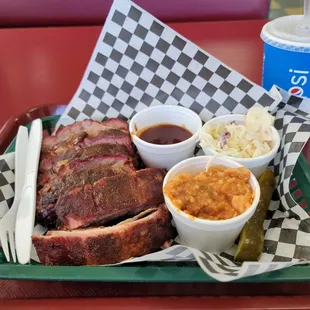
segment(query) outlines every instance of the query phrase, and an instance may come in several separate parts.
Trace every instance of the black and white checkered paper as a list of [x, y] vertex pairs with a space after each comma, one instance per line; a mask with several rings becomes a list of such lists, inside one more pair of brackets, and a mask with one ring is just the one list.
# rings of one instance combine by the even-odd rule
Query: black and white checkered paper
[[[310, 260], [310, 217], [291, 197], [289, 191], [289, 184], [293, 169], [300, 153], [310, 134], [310, 100], [291, 96], [275, 87], [269, 92], [256, 85], [183, 37], [129, 0], [115, 0], [108, 16], [80, 85], [70, 103], [55, 128], [88, 118], [99, 120], [114, 117], [129, 119], [137, 112], [151, 106], [165, 104], [180, 105], [191, 109], [198, 113], [204, 122], [215, 116], [233, 113], [245, 114], [250, 107], [257, 106], [269, 107], [270, 112], [276, 116], [275, 125], [282, 137], [281, 148], [271, 164], [276, 174], [278, 185], [264, 223], [265, 233], [265, 244], [264, 251], [259, 262], [246, 262], [241, 265], [233, 263], [235, 247], [220, 255], [203, 252], [180, 245], [177, 238], [172, 246], [161, 251], [126, 261], [121, 263], [149, 261], [183, 261], [196, 260], [201, 268], [210, 276], [220, 281], [225, 282], [305, 263]], [[14, 194], [14, 153], [0, 156], [0, 215], [5, 213], [11, 204]], [[197, 155], [203, 154], [197, 147]]]

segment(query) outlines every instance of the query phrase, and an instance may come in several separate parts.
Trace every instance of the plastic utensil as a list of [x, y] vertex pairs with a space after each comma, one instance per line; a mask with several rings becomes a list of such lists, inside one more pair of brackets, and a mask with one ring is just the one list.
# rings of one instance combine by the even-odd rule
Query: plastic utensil
[[25, 264], [29, 262], [31, 249], [31, 238], [34, 225], [36, 200], [36, 188], [38, 167], [40, 155], [42, 139], [42, 122], [40, 119], [36, 119], [32, 124], [30, 132], [27, 155], [27, 159], [25, 179], [25, 184], [21, 196], [20, 204], [17, 212], [15, 232], [15, 237], [17, 257], [20, 264]]
[[16, 142], [15, 163], [15, 187], [14, 200], [12, 205], [10, 209], [0, 221], [0, 238], [2, 247], [7, 261], [10, 262], [10, 256], [9, 251], [8, 244], [9, 242], [12, 257], [14, 264], [16, 261], [15, 240], [14, 238], [16, 217], [22, 191], [24, 185], [26, 166], [26, 162], [25, 151], [28, 147], [28, 131], [26, 127], [20, 126], [18, 130]]
[[310, 0], [304, 0], [304, 13], [301, 20], [299, 24], [298, 23], [295, 30], [297, 35], [310, 35]]
[[304, 0], [304, 16], [307, 21], [310, 22], [310, 0]]

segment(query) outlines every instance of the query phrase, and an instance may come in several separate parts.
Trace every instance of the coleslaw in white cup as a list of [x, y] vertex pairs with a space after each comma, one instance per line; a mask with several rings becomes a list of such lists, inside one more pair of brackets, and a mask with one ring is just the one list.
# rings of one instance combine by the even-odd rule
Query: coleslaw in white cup
[[[259, 178], [268, 166], [271, 160], [273, 160], [276, 155], [280, 145], [280, 135], [276, 129], [265, 121], [258, 118], [256, 126], [262, 124], [263, 133], [261, 137], [252, 141], [246, 133], [241, 133], [247, 124], [246, 121], [246, 115], [238, 114], [231, 114], [217, 117], [214, 118], [205, 123], [200, 132], [200, 144], [206, 156], [207, 155], [212, 155], [221, 154], [226, 156], [246, 167], [258, 178]], [[231, 128], [235, 128], [236, 133], [223, 130], [222, 124], [234, 124]], [[216, 131], [218, 127], [219, 134], [217, 133], [213, 135], [209, 133], [212, 128]], [[240, 145], [241, 145], [248, 149], [244, 152], [240, 151]], [[238, 142], [230, 141], [235, 138], [239, 140]], [[239, 148], [233, 146], [238, 144]], [[239, 127], [235, 125], [244, 125]], [[262, 137], [266, 134], [266, 138]], [[249, 135], [252, 137], [256, 135]], [[218, 138], [213, 138], [215, 136]]]

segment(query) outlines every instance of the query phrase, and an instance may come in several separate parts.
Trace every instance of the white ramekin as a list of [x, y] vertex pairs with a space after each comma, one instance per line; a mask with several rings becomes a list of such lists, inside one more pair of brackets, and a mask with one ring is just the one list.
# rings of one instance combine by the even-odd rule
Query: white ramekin
[[[276, 155], [280, 145], [280, 136], [277, 130], [273, 127], [271, 127], [273, 138], [271, 145], [272, 147], [271, 151], [264, 155], [254, 158], [241, 158], [229, 156], [228, 157], [246, 167], [258, 178], [259, 178], [269, 165], [270, 161], [274, 159]], [[201, 130], [202, 131], [208, 126], [212, 126], [221, 123], [228, 123], [234, 121], [238, 124], [245, 124], [245, 115], [237, 114], [232, 114], [230, 115], [225, 115], [214, 118], [205, 123]], [[203, 151], [204, 151], [205, 155], [214, 155], [219, 154], [217, 151], [210, 147], [202, 147]]]
[[[249, 182], [255, 194], [254, 199], [252, 204], [245, 212], [238, 216], [227, 220], [205, 220], [191, 216], [175, 207], [170, 199], [165, 194], [164, 196], [166, 205], [171, 213], [180, 238], [183, 244], [200, 250], [215, 253], [220, 253], [231, 248], [246, 222], [251, 218], [257, 207], [260, 197], [260, 187], [257, 180], [251, 172], [251, 174]], [[167, 174], [163, 183], [163, 187], [173, 178], [180, 174], [187, 173], [199, 173], [205, 170], [207, 162], [212, 158], [211, 166], [220, 165], [235, 168], [243, 166], [227, 157], [197, 156], [183, 161], [174, 166]]]
[[[147, 167], [152, 167], [169, 169], [177, 163], [185, 159], [193, 156], [195, 148], [199, 140], [199, 131], [202, 126], [202, 122], [199, 116], [193, 111], [184, 107], [169, 105], [161, 105], [145, 109], [137, 113], [131, 120], [129, 126], [130, 133], [139, 153], [144, 163]], [[179, 143], [168, 145], [161, 145], [149, 143], [141, 139], [137, 135], [138, 131], [147, 127], [159, 124], [171, 124], [181, 126], [183, 126], [193, 134], [191, 137], [186, 140]]]

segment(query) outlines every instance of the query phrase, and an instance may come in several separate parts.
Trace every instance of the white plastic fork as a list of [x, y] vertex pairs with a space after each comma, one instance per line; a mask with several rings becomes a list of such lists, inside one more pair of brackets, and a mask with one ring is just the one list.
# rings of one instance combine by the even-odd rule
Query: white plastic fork
[[0, 237], [1, 245], [7, 261], [10, 262], [10, 257], [8, 244], [9, 242], [11, 254], [14, 264], [16, 261], [16, 254], [15, 239], [14, 235], [15, 231], [15, 225], [17, 212], [25, 179], [26, 163], [27, 154], [28, 146], [28, 131], [26, 127], [20, 125], [18, 132], [16, 140], [15, 157], [15, 183], [14, 200], [12, 205], [10, 209], [0, 221]]
[[25, 183], [22, 190], [20, 203], [16, 214], [15, 235], [15, 240], [17, 259], [20, 264], [26, 264], [30, 261], [32, 245], [32, 237], [35, 221], [36, 201], [37, 177], [40, 155], [42, 140], [42, 123], [41, 119], [37, 119], [32, 122], [29, 137], [28, 144], [27, 159], [25, 177]]

